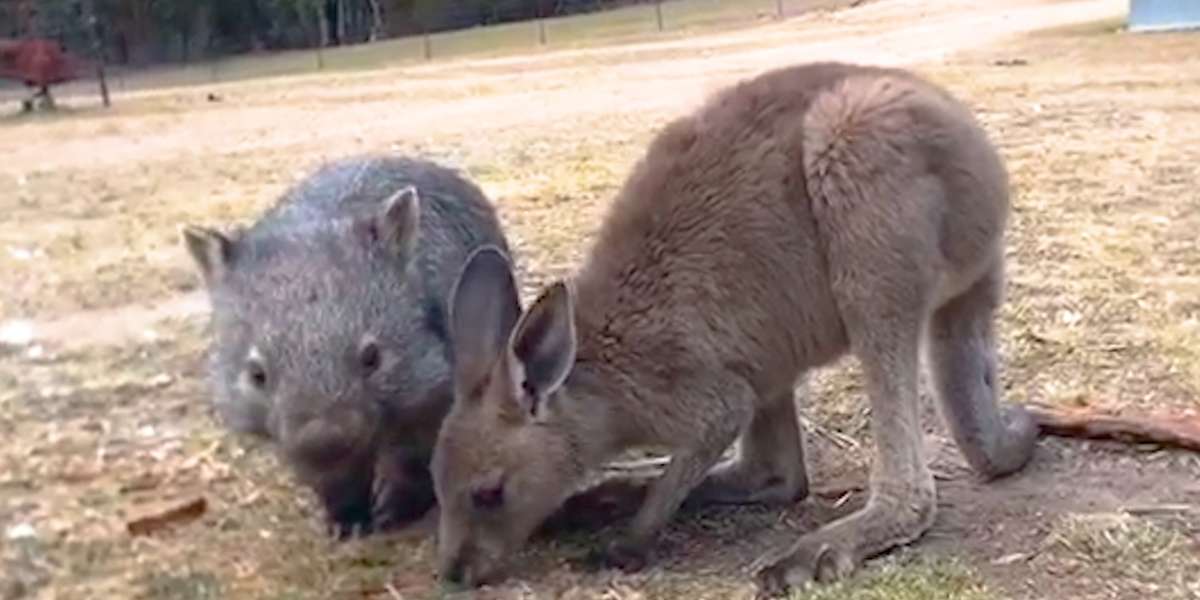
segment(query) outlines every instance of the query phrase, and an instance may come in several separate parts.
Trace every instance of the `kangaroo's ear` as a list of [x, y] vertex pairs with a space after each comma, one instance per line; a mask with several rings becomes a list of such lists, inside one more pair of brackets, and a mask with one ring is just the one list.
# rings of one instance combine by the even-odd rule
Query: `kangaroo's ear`
[[574, 316], [574, 295], [569, 285], [560, 280], [547, 288], [522, 317], [517, 325], [510, 342], [511, 357], [515, 359], [519, 367], [515, 371], [524, 390], [524, 401], [528, 405], [522, 407], [528, 414], [536, 416], [541, 409], [544, 400], [560, 388], [571, 371], [575, 361], [577, 343]]
[[519, 297], [509, 258], [500, 250], [491, 245], [478, 248], [468, 258], [450, 294], [451, 341], [456, 392], [464, 392], [478, 385], [488, 374], [502, 352], [520, 315]]
[[385, 200], [379, 213], [376, 217], [376, 229], [380, 241], [386, 245], [390, 251], [406, 260], [413, 255], [419, 238], [421, 203], [417, 189], [410, 185], [399, 190]]
[[181, 239], [207, 286], [211, 287], [221, 282], [232, 267], [236, 251], [236, 235], [228, 235], [214, 229], [188, 225], [181, 228]]

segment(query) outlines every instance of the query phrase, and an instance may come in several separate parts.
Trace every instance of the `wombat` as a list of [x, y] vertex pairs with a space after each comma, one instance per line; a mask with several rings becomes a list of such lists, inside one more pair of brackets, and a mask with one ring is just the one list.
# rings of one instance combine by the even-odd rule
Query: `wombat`
[[[809, 493], [794, 395], [805, 373], [851, 351], [864, 371], [876, 446], [866, 507], [804, 536], [758, 574], [763, 592], [773, 595], [800, 581], [836, 579], [853, 571], [864, 559], [922, 536], [936, 515], [935, 484], [922, 450], [917, 377], [923, 349], [949, 430], [971, 465], [989, 478], [1012, 473], [1028, 462], [1038, 431], [1027, 410], [1000, 406], [993, 319], [1003, 291], [1004, 235], [1009, 207], [1007, 175], [1001, 158], [968, 109], [942, 89], [908, 71], [839, 63], [815, 63], [771, 71], [720, 92], [694, 114], [675, 120], [659, 133], [620, 190], [582, 266], [570, 279], [553, 283], [524, 311], [519, 304], [511, 265], [502, 252], [484, 246], [469, 258], [451, 299], [455, 403], [443, 424], [432, 462], [440, 510], [438, 565], [443, 579], [475, 586], [499, 577], [504, 564], [589, 470], [632, 445], [666, 447], [672, 459], [652, 486], [626, 534], [605, 550], [609, 565], [640, 569], [656, 536], [686, 499], [728, 503], [792, 503]], [[741, 437], [737, 457], [719, 464], [722, 453]]]
[[230, 429], [271, 439], [300, 482], [316, 491], [332, 529], [340, 536], [402, 525], [422, 515], [435, 501], [427, 466], [438, 427], [452, 401], [446, 311], [447, 292], [469, 253], [482, 245], [509, 250], [492, 204], [476, 186], [449, 168], [415, 158], [367, 155], [337, 160], [309, 174], [248, 229], [227, 232], [185, 226], [182, 237], [204, 280], [212, 310], [213, 337], [209, 353], [216, 414]]

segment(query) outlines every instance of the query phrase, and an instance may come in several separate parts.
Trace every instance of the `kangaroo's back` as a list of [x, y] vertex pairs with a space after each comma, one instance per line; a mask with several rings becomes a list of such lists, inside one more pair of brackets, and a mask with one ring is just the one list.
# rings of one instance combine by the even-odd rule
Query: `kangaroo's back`
[[830, 287], [826, 250], [813, 207], [806, 161], [806, 117], [815, 104], [850, 77], [871, 75], [906, 76], [891, 70], [834, 63], [818, 63], [779, 70], [739, 84], [714, 96], [694, 114], [673, 121], [657, 136], [620, 191], [597, 237], [595, 248], [577, 278], [581, 337], [600, 330], [632, 342], [621, 360], [661, 366], [679, 360], [678, 368], [690, 368], [693, 361], [743, 361], [752, 379], [764, 379], [765, 388], [785, 384], [799, 363], [822, 363], [839, 353], [846, 345], [845, 332]]

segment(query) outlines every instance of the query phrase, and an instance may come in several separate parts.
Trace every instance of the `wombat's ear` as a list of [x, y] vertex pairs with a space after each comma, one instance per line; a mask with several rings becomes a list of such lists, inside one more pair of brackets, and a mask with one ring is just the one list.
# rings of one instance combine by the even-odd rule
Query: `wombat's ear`
[[484, 379], [505, 345], [520, 315], [520, 304], [510, 261], [504, 253], [494, 246], [482, 246], [469, 255], [450, 294], [451, 341], [456, 388], [468, 389]]
[[574, 317], [574, 300], [571, 288], [564, 282], [560, 281], [550, 285], [522, 317], [517, 325], [510, 343], [513, 355], [521, 364], [525, 379], [523, 386], [527, 392], [525, 401], [532, 403], [524, 408], [527, 413], [536, 416], [541, 408], [540, 403], [562, 385], [574, 365], [577, 344]]
[[392, 251], [405, 258], [411, 257], [419, 237], [420, 209], [420, 199], [415, 187], [410, 185], [401, 189], [385, 200], [377, 224], [380, 240], [387, 244]]
[[181, 236], [188, 251], [200, 272], [204, 278], [207, 285], [212, 285], [219, 281], [228, 273], [234, 257], [235, 239], [213, 229], [194, 226], [184, 226], [181, 230]]

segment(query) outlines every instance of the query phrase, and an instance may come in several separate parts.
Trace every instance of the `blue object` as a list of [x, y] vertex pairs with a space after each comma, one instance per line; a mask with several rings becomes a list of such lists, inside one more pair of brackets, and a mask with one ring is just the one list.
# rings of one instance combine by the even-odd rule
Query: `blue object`
[[1128, 29], [1133, 32], [1146, 31], [1168, 31], [1186, 29], [1200, 29], [1200, 0], [1130, 0], [1130, 9], [1128, 19]]

